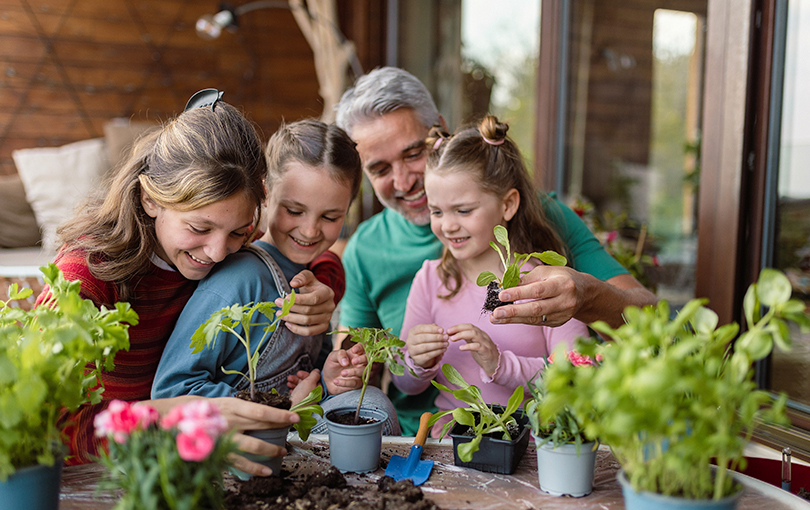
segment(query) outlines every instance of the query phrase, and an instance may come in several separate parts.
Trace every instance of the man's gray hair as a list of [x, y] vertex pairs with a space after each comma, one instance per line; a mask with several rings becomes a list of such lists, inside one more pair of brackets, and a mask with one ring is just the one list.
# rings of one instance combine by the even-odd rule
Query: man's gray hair
[[417, 117], [425, 128], [440, 124], [440, 115], [430, 93], [420, 80], [403, 69], [392, 67], [382, 67], [374, 70], [358, 79], [353, 87], [347, 90], [336, 107], [336, 123], [351, 136], [353, 129], [357, 124], [376, 119], [386, 114], [401, 108], [412, 108], [416, 113]]

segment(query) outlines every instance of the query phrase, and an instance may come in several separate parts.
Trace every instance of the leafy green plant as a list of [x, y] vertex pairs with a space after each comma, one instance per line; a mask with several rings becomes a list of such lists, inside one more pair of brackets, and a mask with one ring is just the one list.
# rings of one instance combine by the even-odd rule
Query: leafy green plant
[[114, 309], [98, 308], [89, 300], [80, 297], [80, 281], [66, 281], [58, 267], [52, 263], [41, 268], [45, 282], [50, 288], [50, 294], [43, 304], [29, 311], [11, 307], [12, 301], [24, 299], [32, 294], [31, 289], [12, 284], [8, 292], [9, 299], [0, 303], [0, 481], [4, 480], [17, 469], [36, 464], [53, 465], [61, 439], [58, 418], [63, 407], [74, 412], [82, 403], [100, 403], [103, 386], [100, 376], [102, 370], [111, 370], [114, 366], [114, 356], [120, 350], [129, 348], [128, 328], [138, 324], [138, 316], [128, 303], [116, 303]]
[[472, 429], [474, 437], [471, 441], [458, 445], [458, 457], [465, 462], [470, 462], [473, 455], [478, 449], [484, 435], [501, 433], [503, 439], [511, 442], [512, 438], [508, 430], [510, 426], [518, 426], [517, 422], [513, 416], [523, 400], [524, 394], [524, 386], [518, 386], [510, 397], [506, 406], [501, 413], [494, 411], [493, 406], [498, 404], [487, 404], [482, 398], [480, 390], [477, 386], [468, 384], [461, 375], [452, 365], [445, 363], [441, 368], [448, 382], [460, 388], [452, 389], [433, 380], [432, 384], [440, 390], [450, 393], [458, 399], [470, 405], [440, 412], [433, 415], [429, 422], [429, 426], [435, 424], [439, 419], [448, 414], [452, 414], [452, 420], [443, 426], [440, 437], [444, 437], [456, 422]]
[[[359, 421], [359, 414], [371, 374], [373, 363], [385, 363], [390, 371], [395, 375], [404, 375], [404, 355], [402, 349], [406, 343], [392, 333], [390, 328], [386, 329], [374, 328], [356, 328], [348, 327], [347, 332], [349, 341], [362, 344], [367, 358], [367, 364], [363, 372], [361, 392], [357, 406], [354, 419], [356, 425]], [[415, 376], [414, 372], [409, 368], [410, 372]], [[398, 361], [403, 361], [401, 365]]]
[[[614, 330], [601, 321], [591, 324], [592, 328], [614, 340], [600, 346], [592, 339], [579, 341], [576, 350], [593, 358], [599, 353], [603, 358], [599, 368], [583, 366], [572, 371], [567, 363], [553, 364], [545, 370], [544, 379], [547, 391], [540, 408], [544, 419], [554, 417], [567, 405], [581, 421], [587, 435], [608, 443], [635, 489], [694, 499], [719, 499], [736, 491], [728, 471], [743, 463], [743, 451], [757, 424], [762, 421], [788, 424], [785, 414], [786, 394], [774, 400], [768, 392], [756, 389], [751, 363], [766, 357], [776, 345], [783, 349], [790, 347], [788, 322], [795, 322], [805, 331], [810, 329], [810, 321], [800, 300], [791, 299], [791, 285], [783, 273], [766, 268], [747, 292], [744, 299], [744, 314], [748, 328], [742, 335], [736, 322], [718, 327], [718, 316], [705, 306], [706, 300], [693, 299], [672, 319], [667, 301], [642, 309], [630, 307], [625, 310], [626, 324]], [[715, 458], [718, 466], [714, 475], [710, 464]]]
[[[248, 369], [246, 373], [236, 370], [229, 370], [222, 367], [223, 373], [240, 375], [249, 382], [250, 399], [255, 401], [255, 386], [256, 372], [262, 346], [267, 341], [294, 304], [296, 294], [292, 292], [284, 299], [278, 315], [279, 307], [273, 302], [250, 303], [243, 305], [235, 304], [213, 313], [209, 319], [198, 328], [192, 336], [190, 346], [195, 354], [200, 352], [206, 347], [214, 348], [219, 332], [232, 333], [245, 348]], [[300, 402], [293, 406], [290, 410], [297, 413], [301, 419], [294, 426], [302, 440], [306, 440], [312, 428], [317, 422], [313, 414], [323, 415], [323, 408], [318, 404], [322, 397], [322, 388], [319, 386], [314, 389]], [[262, 336], [253, 348], [250, 332], [254, 326], [263, 326]], [[257, 312], [263, 315], [264, 319], [256, 317]], [[241, 325], [242, 335], [238, 331]]]
[[503, 250], [494, 242], [490, 242], [490, 246], [499, 254], [504, 270], [501, 278], [489, 271], [485, 271], [479, 274], [476, 280], [477, 286], [486, 286], [496, 280], [503, 289], [516, 286], [519, 282], [520, 276], [529, 271], [520, 271], [525, 262], [534, 257], [549, 265], [563, 266], [567, 264], [567, 259], [563, 256], [552, 250], [527, 254], [513, 253], [511, 252], [507, 229], [497, 224], [494, 228], [494, 234], [498, 243], [503, 246]]
[[[261, 348], [277, 328], [283, 317], [287, 315], [295, 300], [295, 293], [291, 292], [283, 301], [280, 314], [275, 314], [280, 308], [273, 302], [248, 303], [244, 305], [236, 304], [222, 309], [213, 313], [208, 320], [199, 327], [192, 336], [190, 345], [193, 355], [200, 352], [207, 346], [214, 349], [218, 334], [222, 331], [233, 334], [245, 348], [248, 368], [246, 373], [235, 370], [228, 370], [222, 367], [223, 373], [240, 375], [249, 382], [251, 400], [255, 400], [255, 389], [256, 369], [261, 352]], [[251, 331], [254, 326], [263, 326], [263, 334], [254, 348], [251, 342]], [[254, 323], [254, 317], [257, 313], [261, 313], [265, 319], [257, 318]], [[241, 325], [243, 334], [237, 331]]]
[[[532, 396], [525, 404], [526, 413], [535, 436], [541, 439], [537, 446], [550, 442], [555, 448], [564, 444], [574, 444], [578, 455], [582, 444], [593, 440], [585, 435], [585, 430], [571, 409], [567, 406], [563, 406], [556, 416], [544, 419], [540, 412], [540, 408], [547, 393], [542, 371], [529, 380], [528, 389]], [[586, 366], [596, 366], [596, 362], [587, 356], [583, 356], [575, 351], [565, 351], [565, 344], [560, 344], [553, 354], [546, 359], [546, 366], [557, 363], [565, 364], [564, 370], [577, 370], [577, 367]]]

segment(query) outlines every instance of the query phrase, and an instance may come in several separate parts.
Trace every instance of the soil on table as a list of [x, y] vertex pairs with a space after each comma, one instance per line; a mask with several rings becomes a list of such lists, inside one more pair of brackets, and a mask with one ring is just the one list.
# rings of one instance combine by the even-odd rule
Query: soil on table
[[292, 406], [289, 396], [276, 393], [261, 391], [254, 391], [255, 398], [251, 400], [249, 389], [240, 391], [234, 396], [237, 398], [258, 403], [285, 410], [289, 410]]
[[337, 414], [339, 413], [331, 412], [329, 414], [329, 420], [339, 424], [346, 425], [361, 425], [375, 423], [379, 421], [373, 418], [368, 418], [360, 416], [356, 424], [354, 420], [355, 416], [355, 412], [353, 411], [351, 412]]
[[488, 284], [486, 298], [483, 307], [482, 312], [493, 312], [498, 307], [514, 303], [512, 302], [503, 302], [498, 297], [499, 293], [502, 289], [497, 281], [494, 280]]
[[343, 509], [356, 510], [440, 510], [435, 504], [425, 498], [420, 488], [414, 486], [411, 480], [402, 480], [398, 482], [387, 476], [382, 477], [375, 486], [349, 486], [344, 476], [334, 466], [329, 466], [300, 479], [290, 477], [288, 472], [282, 470], [281, 477], [258, 478], [254, 477], [244, 482], [235, 481], [226, 484], [227, 492], [225, 506], [227, 510], [335, 510]]

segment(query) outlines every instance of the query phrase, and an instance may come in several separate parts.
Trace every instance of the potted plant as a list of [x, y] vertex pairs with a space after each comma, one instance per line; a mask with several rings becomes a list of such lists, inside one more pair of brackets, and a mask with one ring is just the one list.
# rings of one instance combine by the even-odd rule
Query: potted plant
[[102, 483], [108, 488], [121, 489], [124, 493], [114, 510], [138, 510], [147, 508], [175, 510], [215, 509], [223, 507], [224, 498], [223, 471], [227, 469], [229, 455], [236, 451], [226, 420], [209, 400], [199, 399], [174, 408], [162, 419], [154, 408], [144, 404], [135, 405], [119, 400], [112, 401], [106, 410], [96, 416], [94, 422], [96, 435], [107, 438], [109, 453], [102, 453], [101, 462], [109, 469], [110, 477]]
[[44, 281], [50, 288], [50, 296], [43, 304], [30, 311], [10, 307], [12, 301], [27, 298], [32, 292], [30, 288], [20, 289], [15, 283], [9, 287], [9, 300], [0, 301], [0, 498], [4, 509], [57, 509], [63, 455], [60, 417], [63, 410], [75, 411], [82, 403], [100, 403], [102, 391], [100, 371], [113, 369], [113, 358], [118, 351], [129, 347], [128, 327], [138, 323], [138, 316], [127, 303], [117, 303], [114, 309], [98, 308], [91, 301], [80, 298], [80, 282], [65, 280], [60, 270], [52, 263], [41, 268]]
[[[585, 435], [584, 429], [575, 415], [568, 406], [563, 406], [560, 412], [551, 419], [544, 419], [540, 413], [540, 406], [545, 398], [554, 398], [549, 393], [544, 382], [543, 374], [539, 373], [527, 384], [532, 397], [526, 404], [526, 413], [532, 426], [532, 433], [537, 449], [538, 479], [541, 490], [553, 495], [579, 497], [587, 495], [592, 491], [596, 456], [597, 442]], [[583, 366], [595, 366], [597, 362], [574, 351], [565, 352], [565, 346], [561, 345], [547, 360], [547, 366], [555, 362], [565, 364], [565, 370], [575, 370]]]
[[[667, 301], [642, 309], [629, 307], [625, 311], [626, 324], [614, 330], [599, 321], [591, 326], [614, 340], [601, 346], [592, 340], [579, 340], [578, 351], [593, 358], [600, 353], [603, 357], [599, 368], [584, 366], [572, 371], [563, 364], [552, 364], [543, 375], [548, 394], [541, 404], [541, 413], [547, 420], [568, 406], [581, 421], [587, 435], [608, 444], [622, 467], [620, 478], [627, 508], [648, 508], [652, 503], [642, 498], [671, 498], [678, 506], [696, 500], [705, 507], [710, 500], [733, 509], [740, 488], [729, 472], [741, 464], [744, 449], [759, 420], [785, 424], [786, 395], [773, 402], [769, 392], [756, 390], [751, 365], [769, 354], [775, 344], [785, 349], [789, 347], [788, 320], [797, 323], [805, 330], [810, 326], [802, 302], [790, 299], [791, 287], [786, 277], [776, 270], [765, 269], [744, 297], [744, 315], [749, 329], [740, 335], [737, 323], [718, 327], [718, 315], [704, 307], [705, 300], [692, 300], [672, 319]], [[714, 458], [717, 465], [715, 470], [710, 464]]]
[[482, 399], [480, 390], [477, 386], [468, 384], [452, 365], [445, 363], [441, 368], [448, 381], [459, 388], [453, 389], [431, 380], [434, 386], [440, 390], [448, 392], [470, 406], [435, 413], [429, 422], [430, 427], [445, 415], [452, 415], [452, 419], [443, 426], [441, 433], [442, 438], [449, 432], [453, 442], [455, 464], [488, 472], [510, 474], [514, 472], [527, 447], [529, 438], [528, 417], [524, 414], [514, 417], [524, 398], [524, 386], [517, 387], [504, 407], [498, 404], [488, 404]]
[[567, 264], [567, 259], [555, 251], [549, 250], [542, 252], [534, 252], [529, 254], [511, 253], [507, 228], [497, 224], [494, 228], [494, 234], [498, 243], [504, 247], [503, 252], [493, 241], [489, 244], [499, 255], [505, 271], [500, 278], [490, 271], [485, 271], [479, 274], [476, 280], [477, 286], [487, 286], [487, 296], [483, 308], [487, 312], [493, 311], [499, 306], [510, 304], [502, 302], [498, 297], [499, 292], [504, 289], [516, 286], [519, 282], [520, 276], [529, 271], [521, 271], [522, 266], [532, 257], [539, 259], [545, 264], [563, 266]]
[[361, 392], [356, 408], [337, 408], [325, 414], [329, 437], [331, 464], [343, 472], [368, 472], [377, 469], [381, 451], [383, 423], [388, 419], [388, 414], [382, 409], [363, 408], [362, 406], [374, 363], [384, 363], [393, 374], [400, 375], [404, 374], [404, 364], [399, 364], [404, 358], [402, 348], [406, 344], [392, 333], [390, 329], [368, 328], [348, 328], [347, 334], [350, 341], [362, 344], [367, 358], [367, 364], [363, 372]]
[[[312, 414], [323, 415], [323, 410], [319, 404], [322, 397], [322, 388], [318, 386], [300, 402], [293, 406], [288, 396], [280, 395], [277, 391], [267, 392], [260, 392], [255, 389], [255, 383], [258, 363], [263, 346], [277, 328], [283, 317], [287, 315], [295, 300], [294, 291], [284, 298], [281, 309], [273, 302], [248, 303], [244, 305], [236, 304], [213, 313], [209, 319], [198, 328], [192, 336], [191, 346], [194, 354], [201, 351], [207, 346], [213, 349], [219, 332], [232, 333], [244, 347], [247, 360], [247, 373], [221, 368], [224, 373], [241, 375], [249, 383], [249, 391], [239, 393], [237, 397], [283, 409], [291, 410], [299, 415], [300, 421], [293, 425], [302, 440], [306, 440], [316, 421]], [[255, 430], [244, 432], [278, 446], [284, 446], [290, 426], [277, 429]], [[276, 474], [280, 473], [283, 458], [279, 457], [255, 457], [248, 455], [248, 457], [267, 466]], [[250, 332], [254, 326], [263, 326], [263, 336], [253, 345]], [[260, 313], [264, 318], [256, 317]]]

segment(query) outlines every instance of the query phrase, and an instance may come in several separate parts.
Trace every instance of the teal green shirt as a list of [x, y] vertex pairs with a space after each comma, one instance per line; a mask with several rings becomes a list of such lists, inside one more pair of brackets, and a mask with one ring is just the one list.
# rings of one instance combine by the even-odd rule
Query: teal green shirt
[[[425, 260], [440, 258], [443, 244], [433, 235], [429, 225], [419, 226], [412, 224], [397, 212], [387, 209], [362, 223], [347, 243], [342, 259], [346, 275], [346, 292], [341, 302], [339, 323], [344, 326], [360, 327], [390, 328], [394, 334], [400, 335], [408, 296], [413, 278]], [[554, 227], [569, 250], [571, 266], [578, 271], [590, 274], [603, 281], [627, 272], [602, 246], [582, 220], [553, 194], [541, 195], [541, 202], [550, 223]], [[397, 410], [404, 435], [415, 435], [422, 412], [429, 410], [435, 399], [435, 389], [431, 387], [425, 393], [410, 397], [400, 394], [392, 384], [388, 393]]]

